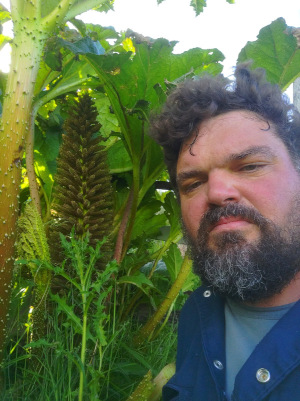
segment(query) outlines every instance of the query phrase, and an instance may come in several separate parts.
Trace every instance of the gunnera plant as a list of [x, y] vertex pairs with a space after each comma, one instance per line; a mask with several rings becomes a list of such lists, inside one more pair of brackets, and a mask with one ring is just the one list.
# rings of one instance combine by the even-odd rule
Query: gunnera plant
[[106, 240], [101, 249], [102, 257], [99, 261], [97, 267], [103, 269], [112, 256], [112, 242], [110, 236], [113, 224], [113, 193], [107, 159], [106, 148], [100, 143], [104, 141], [99, 133], [100, 125], [97, 120], [97, 110], [91, 97], [87, 92], [77, 98], [69, 112], [69, 116], [65, 122], [63, 138], [57, 162], [57, 171], [54, 181], [54, 193], [52, 207], [54, 219], [50, 225], [49, 232], [51, 254], [53, 262], [60, 263], [63, 259], [60, 243], [59, 233], [68, 236], [74, 226], [77, 239], [85, 237], [89, 232], [90, 245], [94, 247], [98, 241], [102, 241], [106, 236]]

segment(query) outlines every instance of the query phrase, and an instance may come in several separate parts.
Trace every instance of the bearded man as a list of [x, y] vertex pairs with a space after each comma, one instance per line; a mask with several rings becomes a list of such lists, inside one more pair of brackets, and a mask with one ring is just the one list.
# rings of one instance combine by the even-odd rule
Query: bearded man
[[277, 86], [266, 82], [264, 69], [250, 70], [251, 62], [237, 66], [232, 83], [220, 75], [216, 77], [207, 76], [183, 82], [169, 97], [161, 113], [152, 121], [151, 134], [163, 148], [170, 177], [181, 206], [183, 228], [187, 242], [190, 246], [195, 272], [200, 275], [203, 285], [191, 295], [182, 310], [179, 323], [176, 373], [163, 390], [163, 401], [293, 401], [300, 400], [300, 290], [300, 116]]

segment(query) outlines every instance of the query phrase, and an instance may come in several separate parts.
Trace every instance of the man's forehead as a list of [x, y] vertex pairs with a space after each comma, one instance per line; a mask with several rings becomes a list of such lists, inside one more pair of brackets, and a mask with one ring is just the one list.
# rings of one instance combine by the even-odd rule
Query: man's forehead
[[[225, 166], [228, 164], [237, 162], [247, 160], [252, 157], [263, 157], [265, 161], [272, 161], [276, 160], [277, 156], [276, 152], [272, 151], [274, 150], [268, 146], [254, 146], [243, 149], [245, 150], [238, 153], [230, 153], [217, 162], [221, 166]], [[179, 185], [180, 182], [198, 175], [205, 172], [200, 168], [198, 164], [196, 168], [192, 168], [184, 169], [177, 174], [177, 181]]]
[[[261, 116], [253, 112], [246, 110], [235, 110], [212, 117], [201, 122], [190, 136], [183, 141], [180, 151], [180, 153], [188, 150], [191, 155], [193, 155], [193, 147], [201, 138], [208, 137], [209, 141], [217, 146], [220, 145], [219, 138], [213, 135], [217, 132], [226, 133], [226, 137], [230, 139], [231, 136], [243, 136], [247, 130], [247, 134], [251, 140], [251, 131], [265, 132], [267, 131], [277, 137], [275, 128], [266, 120]], [[231, 129], [234, 128], [234, 131]]]

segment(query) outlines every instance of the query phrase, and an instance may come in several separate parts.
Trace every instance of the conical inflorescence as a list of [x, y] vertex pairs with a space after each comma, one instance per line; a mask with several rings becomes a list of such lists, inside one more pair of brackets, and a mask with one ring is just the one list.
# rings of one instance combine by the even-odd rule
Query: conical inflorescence
[[98, 133], [101, 125], [97, 122], [97, 110], [91, 97], [87, 93], [78, 97], [75, 101], [74, 107], [70, 110], [68, 118], [65, 122], [63, 140], [58, 158], [57, 171], [55, 179], [54, 200], [52, 207], [55, 217], [50, 229], [50, 237], [51, 247], [55, 248], [56, 252], [52, 250], [53, 260], [61, 260], [63, 255], [59, 255], [57, 244], [60, 243], [59, 234], [69, 235], [73, 226], [78, 239], [89, 233], [91, 246], [106, 237], [106, 240], [101, 249], [103, 256], [100, 260], [100, 267], [104, 267], [111, 257], [112, 253], [112, 246], [110, 236], [113, 223], [113, 193], [111, 183], [111, 178], [108, 167], [106, 149], [100, 142], [104, 140]]

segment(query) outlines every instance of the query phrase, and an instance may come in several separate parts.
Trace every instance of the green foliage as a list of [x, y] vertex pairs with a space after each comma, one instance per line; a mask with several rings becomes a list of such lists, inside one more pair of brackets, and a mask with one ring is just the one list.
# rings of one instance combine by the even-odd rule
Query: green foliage
[[114, 10], [113, 9], [114, 0], [109, 0], [104, 3], [99, 7], [93, 8], [98, 11], [102, 11], [106, 12], [110, 10]]
[[[80, 401], [88, 397], [87, 390], [85, 389], [89, 374], [93, 377], [101, 372], [103, 349], [107, 344], [105, 329], [109, 319], [109, 316], [105, 310], [106, 303], [112, 290], [112, 276], [117, 270], [116, 264], [112, 263], [106, 266], [104, 270], [95, 275], [96, 265], [97, 261], [102, 257], [101, 248], [105, 241], [98, 242], [94, 249], [89, 245], [90, 241], [88, 233], [82, 235], [80, 239], [76, 239], [75, 230], [73, 229], [68, 239], [61, 235], [62, 244], [67, 261], [72, 267], [72, 271], [76, 273], [74, 278], [70, 276], [64, 267], [65, 263], [60, 267], [53, 267], [55, 273], [65, 278], [71, 285], [71, 290], [73, 290], [73, 302], [69, 305], [68, 298], [56, 295], [52, 295], [52, 299], [57, 305], [57, 313], [61, 312], [65, 315], [66, 321], [73, 329], [74, 333], [79, 334], [80, 338], [79, 343], [81, 344], [80, 377], [78, 400]], [[85, 366], [87, 347], [90, 342], [89, 350], [94, 349], [94, 353], [97, 353], [98, 357], [96, 359], [96, 354], [91, 358], [95, 358], [95, 364], [89, 367], [89, 369]], [[95, 395], [100, 392], [99, 384]]]
[[282, 90], [286, 90], [295, 79], [300, 76], [300, 71], [299, 67], [300, 63], [300, 51], [296, 39], [288, 28], [283, 18], [279, 18], [260, 30], [257, 40], [253, 42], [248, 42], [246, 46], [242, 49], [238, 57], [238, 63], [250, 59], [254, 61], [253, 68], [260, 67], [264, 68], [266, 71], [268, 80], [273, 83], [277, 83], [281, 88]]
[[[50, 255], [43, 223], [40, 216], [35, 207], [32, 203], [28, 203], [25, 207], [23, 215], [19, 218], [18, 223], [19, 230], [20, 232], [17, 244], [18, 252], [19, 257], [23, 258], [29, 261], [39, 259], [42, 261], [49, 262], [50, 260]], [[35, 275], [36, 271], [36, 265], [29, 263], [32, 269], [32, 274]]]
[[[125, 205], [117, 211], [120, 227], [126, 227], [123, 233], [119, 231], [116, 248], [115, 257], [117, 261], [122, 261], [130, 245], [131, 240], [137, 237], [136, 230], [138, 226], [146, 225], [148, 221], [146, 207], [140, 214], [143, 218], [139, 216], [139, 209], [143, 207], [142, 202], [162, 173], [165, 167], [161, 150], [157, 144], [147, 136], [148, 123], [150, 111], [159, 107], [165, 96], [169, 83], [174, 81], [174, 85], [189, 72], [189, 76], [211, 71], [221, 71], [222, 67], [220, 62], [223, 58], [222, 53], [215, 49], [206, 50], [194, 49], [177, 56], [171, 52], [175, 44], [163, 39], [159, 39], [150, 43], [144, 42], [138, 44], [134, 42], [135, 53], [117, 53], [99, 56], [88, 53], [85, 57], [98, 75], [99, 81], [107, 95], [120, 128], [120, 137], [123, 147], [117, 141], [111, 148], [111, 153], [116, 146], [118, 153], [122, 155], [123, 164], [120, 171], [133, 170], [130, 178], [126, 181], [127, 197]], [[162, 218], [156, 214], [154, 215], [158, 225]], [[160, 87], [160, 96], [156, 95]], [[114, 171], [118, 171], [114, 166]]]
[[34, 158], [35, 164], [34, 164], [36, 176], [42, 189], [43, 197], [46, 203], [44, 209], [46, 214], [50, 214], [50, 207], [49, 202], [52, 196], [52, 192], [54, 180], [54, 176], [56, 172], [57, 165], [56, 160], [58, 156], [61, 142], [62, 132], [62, 126], [63, 120], [61, 116], [62, 110], [58, 111], [59, 107], [53, 106], [57, 108], [50, 112], [50, 118], [44, 118], [40, 115], [36, 123], [35, 131]]
[[133, 167], [132, 162], [128, 153], [122, 142], [122, 140], [116, 140], [108, 149], [108, 163], [110, 168], [110, 172], [113, 174], [118, 174], [130, 171], [132, 171]]
[[202, 11], [203, 13], [203, 8], [206, 7], [206, 0], [191, 0], [191, 2], [190, 4], [194, 9], [196, 13], [196, 15], [199, 15]]
[[135, 336], [135, 343], [140, 344], [145, 341], [157, 336], [161, 330], [159, 324], [165, 316], [165, 320], [162, 327], [165, 325], [174, 306], [179, 293], [191, 273], [192, 262], [189, 258], [187, 252], [182, 260], [182, 264], [178, 273], [176, 279], [166, 295], [164, 299], [155, 312], [147, 322]]
[[149, 288], [154, 288], [153, 284], [144, 274], [140, 272], [136, 272], [135, 274], [131, 275], [127, 275], [118, 279], [118, 283], [120, 284], [129, 283], [134, 285], [141, 289], [143, 292], [147, 293], [149, 292]]
[[[90, 247], [88, 237], [77, 239], [73, 230], [70, 236], [61, 238], [66, 258], [62, 266], [53, 266], [48, 263], [47, 267], [56, 275], [64, 278], [69, 284], [68, 291], [51, 294], [50, 312], [47, 317], [48, 325], [48, 335], [28, 345], [19, 339], [17, 344], [12, 336], [10, 353], [5, 363], [5, 370], [12, 373], [12, 377], [7, 377], [9, 387], [3, 396], [5, 400], [12, 401], [17, 396], [24, 401], [62, 400], [87, 399], [92, 401], [101, 400], [117, 401], [127, 399], [142, 377], [150, 369], [156, 375], [170, 360], [174, 359], [176, 334], [173, 324], [165, 328], [161, 338], [137, 348], [132, 345], [132, 333], [136, 332], [138, 326], [132, 317], [124, 323], [118, 323], [117, 316], [118, 289], [114, 278], [117, 273], [116, 263], [109, 264], [103, 271], [94, 274], [97, 261], [101, 254], [102, 243], [98, 243], [96, 248]], [[29, 346], [31, 350], [39, 349], [40, 372], [32, 371], [27, 361], [30, 361]], [[76, 273], [75, 277], [71, 277], [65, 267], [71, 264]], [[21, 374], [10, 371], [13, 365], [19, 368]]]
[[133, 228], [131, 239], [134, 241], [140, 237], [145, 238], [156, 238], [160, 233], [160, 227], [166, 225], [166, 216], [160, 212], [162, 204], [159, 200], [153, 200], [142, 205], [137, 212]]
[[76, 55], [89, 53], [96, 54], [103, 54], [106, 52], [98, 41], [94, 41], [88, 36], [81, 38], [79, 34], [75, 31], [74, 35], [77, 40], [73, 41], [67, 41], [60, 37], [52, 37], [48, 39], [46, 50], [44, 57], [44, 60], [49, 67], [54, 71], [61, 71], [62, 67], [62, 50], [67, 49]]
[[[8, 37], [4, 35], [0, 34], [0, 52], [1, 50], [6, 44], [10, 42], [10, 37]], [[1, 24], [0, 26], [1, 28]]]
[[[139, 101], [145, 101], [153, 107], [157, 105], [157, 96], [152, 87], [159, 82], [165, 90], [166, 86], [165, 81], [173, 81], [189, 71], [191, 71], [195, 74], [199, 74], [210, 69], [212, 65], [218, 65], [219, 73], [223, 67], [218, 63], [224, 59], [224, 57], [221, 52], [216, 49], [192, 49], [181, 54], [173, 54], [172, 52], [175, 42], [171, 43], [164, 39], [157, 39], [150, 45], [146, 43], [135, 44], [136, 54], [132, 59], [129, 54], [114, 54], [107, 57], [101, 57], [93, 55], [87, 55], [87, 58], [94, 67], [100, 78], [104, 79], [103, 72], [109, 73], [104, 83], [108, 87], [109, 83], [119, 91], [120, 101], [130, 112], [140, 112], [139, 117], [143, 117], [144, 111], [139, 110]], [[118, 114], [117, 104], [113, 104], [116, 114]], [[111, 98], [111, 91], [107, 93]]]
[[178, 248], [176, 244], [171, 244], [170, 248], [168, 250], [163, 257], [163, 259], [164, 263], [165, 263], [170, 275], [171, 281], [174, 282], [180, 270], [182, 263], [183, 259], [179, 249]]
[[10, 14], [6, 8], [1, 4], [0, 5], [0, 51], [6, 44], [10, 42], [11, 38], [6, 36], [2, 34], [2, 26], [3, 24], [11, 19]]
[[[178, 276], [183, 263], [183, 259], [182, 254], [177, 244], [172, 243], [168, 250], [162, 258], [166, 266], [170, 276], [171, 282], [174, 283]], [[191, 291], [196, 288], [200, 285], [200, 281], [198, 276], [197, 276], [191, 271], [185, 280], [180, 290], [182, 295], [188, 291]]]
[[[193, 7], [194, 11], [195, 11], [196, 15], [197, 16], [204, 11], [204, 7], [206, 7], [206, 0], [191, 0], [190, 2], [190, 6]], [[225, 0], [230, 4], [234, 4], [235, 0]], [[162, 3], [165, 0], [158, 0], [158, 4]]]
[[19, 235], [17, 243], [18, 257], [22, 259], [26, 259], [26, 263], [29, 267], [35, 284], [35, 295], [33, 305], [32, 322], [33, 338], [34, 342], [44, 336], [45, 332], [46, 303], [51, 281], [51, 272], [47, 267], [47, 265], [50, 261], [50, 254], [45, 231], [41, 217], [32, 203], [28, 203], [25, 207], [24, 211], [18, 222]]
[[10, 20], [11, 18], [9, 11], [0, 3], [0, 18], [1, 24], [2, 24]]
[[[97, 119], [101, 126], [101, 134], [105, 139], [106, 149], [107, 147], [109, 152], [111, 148], [115, 142], [119, 142], [119, 138], [117, 136], [112, 136], [111, 133], [113, 132], [117, 135], [120, 131], [116, 117], [110, 110], [110, 104], [109, 100], [105, 94], [94, 90], [93, 95], [93, 100], [98, 112]], [[120, 154], [116, 155], [115, 154], [116, 149], [114, 148], [111, 155], [111, 160], [109, 160], [110, 172], [114, 173], [112, 165], [114, 162], [116, 166], [122, 162], [119, 160]]]

